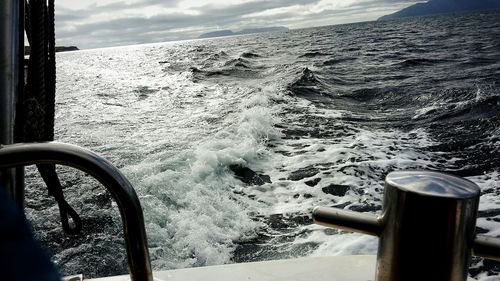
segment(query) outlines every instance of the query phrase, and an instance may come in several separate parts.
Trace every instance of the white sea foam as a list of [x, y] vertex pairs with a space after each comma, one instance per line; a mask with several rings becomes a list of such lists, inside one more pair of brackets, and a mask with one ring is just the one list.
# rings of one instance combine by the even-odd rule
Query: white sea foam
[[280, 134], [273, 125], [277, 119], [272, 113], [268, 99], [264, 94], [257, 97], [251, 97], [238, 105], [238, 109], [229, 113], [223, 121], [224, 127], [213, 135], [200, 139], [195, 147], [169, 159], [157, 159], [158, 155], [151, 155], [138, 164], [126, 166], [124, 170], [137, 187], [145, 210], [148, 236], [150, 241], [155, 268], [162, 269], [228, 263], [235, 248], [235, 241], [244, 240], [255, 235], [255, 231], [260, 227], [260, 223], [253, 221], [247, 214], [256, 211], [253, 201], [233, 195], [233, 189], [241, 189], [242, 183], [234, 177], [227, 167], [235, 163], [258, 170], [269, 156], [266, 146], [269, 141], [279, 139]]

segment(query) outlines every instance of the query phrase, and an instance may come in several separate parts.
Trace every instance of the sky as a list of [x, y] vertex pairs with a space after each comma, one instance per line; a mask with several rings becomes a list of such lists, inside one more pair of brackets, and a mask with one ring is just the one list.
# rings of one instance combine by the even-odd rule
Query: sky
[[391, 13], [418, 2], [418, 0], [121, 0], [87, 0], [83, 1], [67, 0], [56, 0], [56, 31], [57, 45], [75, 45], [82, 49], [182, 40], [197, 38], [201, 33], [225, 29], [237, 30], [250, 27], [283, 26], [293, 29], [374, 20], [383, 15]]

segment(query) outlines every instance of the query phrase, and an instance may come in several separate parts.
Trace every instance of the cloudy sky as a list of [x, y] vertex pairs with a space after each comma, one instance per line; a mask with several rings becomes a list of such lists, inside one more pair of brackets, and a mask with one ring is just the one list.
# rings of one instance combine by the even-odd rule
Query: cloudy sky
[[419, 0], [120, 0], [87, 0], [83, 1], [67, 0], [56, 0], [56, 36], [58, 45], [76, 45], [83, 49], [189, 39], [196, 38], [202, 33], [222, 29], [229, 29], [236, 30], [247, 27], [284, 26], [292, 29], [364, 21], [374, 20], [383, 15], [394, 12]]

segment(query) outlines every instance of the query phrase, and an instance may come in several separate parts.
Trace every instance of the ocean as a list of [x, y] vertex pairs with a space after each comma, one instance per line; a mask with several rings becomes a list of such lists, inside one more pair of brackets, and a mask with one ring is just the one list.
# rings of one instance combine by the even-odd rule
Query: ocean
[[[359, 23], [240, 36], [67, 52], [57, 54], [56, 141], [71, 143], [90, 149], [112, 161], [132, 182], [143, 206], [153, 268], [157, 270], [312, 256], [366, 254], [376, 254], [378, 239], [364, 235], [339, 231], [312, 224], [311, 213], [314, 206], [327, 206], [377, 214], [381, 209], [385, 175], [394, 170], [416, 169], [437, 170], [465, 177], [479, 185], [482, 192], [476, 232], [500, 238], [500, 13], [491, 12]], [[27, 169], [26, 211], [36, 233], [64, 274], [84, 273], [88, 277], [124, 274], [127, 270], [121, 224], [116, 205], [103, 187], [83, 173], [68, 168], [58, 167], [67, 199], [82, 217], [84, 228], [81, 234], [71, 237], [62, 232], [56, 206], [33, 169]], [[500, 264], [474, 257], [470, 272], [480, 280], [499, 280]]]

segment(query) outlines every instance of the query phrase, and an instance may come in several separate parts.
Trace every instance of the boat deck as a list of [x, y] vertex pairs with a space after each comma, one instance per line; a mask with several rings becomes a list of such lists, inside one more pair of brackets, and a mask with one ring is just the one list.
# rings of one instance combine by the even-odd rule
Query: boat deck
[[[373, 281], [375, 276], [375, 270], [376, 256], [335, 256], [333, 257], [316, 257], [285, 260], [233, 264], [182, 269], [154, 272], [154, 281], [231, 281], [235, 280], [260, 281], [308, 281], [312, 280], [317, 281]], [[89, 280], [96, 281], [130, 281], [129, 276], [118, 276], [114, 277], [100, 278]], [[475, 279], [469, 278], [468, 281], [475, 281]]]

